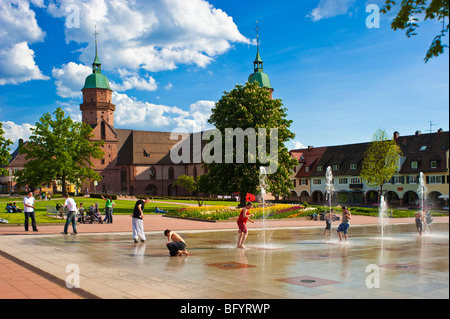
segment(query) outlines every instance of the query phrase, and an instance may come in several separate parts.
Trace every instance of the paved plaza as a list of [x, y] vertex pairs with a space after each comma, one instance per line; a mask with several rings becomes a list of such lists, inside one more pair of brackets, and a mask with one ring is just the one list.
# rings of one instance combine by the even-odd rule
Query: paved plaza
[[20, 234], [0, 236], [0, 251], [5, 259], [18, 261], [17, 267], [32, 268], [34, 273], [41, 271], [61, 288], [66, 282], [79, 287], [68, 290], [75, 292], [74, 298], [103, 298], [134, 299], [138, 298], [187, 299], [327, 299], [355, 298], [359, 299], [390, 298], [449, 298], [449, 222], [433, 224], [433, 233], [420, 237], [412, 224], [391, 225], [384, 239], [380, 239], [380, 228], [376, 225], [352, 225], [348, 243], [339, 243], [335, 231], [331, 239], [323, 237], [323, 227], [290, 227], [263, 229], [251, 229], [245, 250], [236, 249], [237, 231], [228, 229], [200, 230], [183, 230], [179, 231], [188, 244], [189, 257], [169, 257], [165, 244], [167, 239], [161, 231], [147, 231], [147, 242], [134, 244], [129, 232], [103, 233], [81, 233], [77, 235], [45, 234]]

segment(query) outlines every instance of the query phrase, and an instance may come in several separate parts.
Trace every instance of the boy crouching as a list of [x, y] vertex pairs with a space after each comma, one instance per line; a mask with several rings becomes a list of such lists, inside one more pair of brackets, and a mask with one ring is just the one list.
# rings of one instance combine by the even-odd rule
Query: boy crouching
[[184, 254], [189, 257], [189, 253], [186, 249], [186, 244], [182, 237], [175, 232], [172, 231], [168, 229], [164, 231], [164, 235], [168, 237], [168, 241], [166, 244], [170, 252], [170, 256], [175, 257], [176, 257], [180, 256]]

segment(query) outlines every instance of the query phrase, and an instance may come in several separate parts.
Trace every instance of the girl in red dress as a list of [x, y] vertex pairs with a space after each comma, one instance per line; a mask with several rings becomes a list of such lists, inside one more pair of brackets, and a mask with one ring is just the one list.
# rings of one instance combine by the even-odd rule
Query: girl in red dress
[[249, 213], [249, 211], [252, 205], [249, 201], [246, 205], [246, 207], [242, 209], [239, 216], [237, 221], [239, 236], [237, 247], [238, 248], [243, 249], [247, 248], [244, 245], [248, 235], [247, 225], [246, 227], [247, 220], [253, 223], [255, 222], [248, 217], [254, 217], [254, 215]]

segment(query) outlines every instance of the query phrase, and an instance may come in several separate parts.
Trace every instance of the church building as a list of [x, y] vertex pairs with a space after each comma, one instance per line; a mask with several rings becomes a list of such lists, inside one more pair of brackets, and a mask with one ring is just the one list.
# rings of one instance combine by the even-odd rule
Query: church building
[[[94, 135], [92, 139], [96, 141], [104, 140], [103, 152], [105, 156], [101, 159], [93, 159], [93, 167], [102, 177], [102, 181], [93, 181], [88, 185], [83, 185], [83, 191], [91, 193], [102, 193], [132, 195], [168, 196], [190, 196], [185, 190], [174, 185], [179, 175], [189, 175], [195, 178], [205, 173], [201, 163], [195, 163], [191, 160], [189, 164], [176, 164], [171, 160], [170, 151], [180, 141], [171, 139], [171, 132], [140, 131], [136, 130], [115, 128], [114, 123], [115, 105], [111, 103], [112, 91], [106, 76], [102, 74], [100, 61], [98, 57], [96, 38], [95, 47], [95, 56], [93, 64], [93, 72], [86, 78], [84, 87], [82, 88], [83, 102], [80, 106], [82, 114], [82, 121], [92, 127]], [[254, 73], [250, 75], [248, 80], [251, 84], [256, 81], [263, 87], [267, 88], [272, 94], [273, 90], [267, 74], [263, 72], [263, 63], [259, 51], [259, 40], [254, 65]], [[183, 137], [192, 139], [195, 134]]]

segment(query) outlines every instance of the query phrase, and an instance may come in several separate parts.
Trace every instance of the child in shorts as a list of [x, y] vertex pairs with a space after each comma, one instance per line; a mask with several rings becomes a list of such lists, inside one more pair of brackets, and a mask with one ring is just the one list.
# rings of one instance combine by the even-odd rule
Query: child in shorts
[[164, 235], [168, 237], [168, 241], [166, 245], [170, 252], [170, 256], [175, 257], [177, 257], [183, 255], [189, 256], [189, 254], [187, 250], [186, 249], [186, 244], [182, 237], [175, 232], [172, 231], [168, 229], [164, 230]]
[[248, 235], [248, 230], [246, 225], [248, 220], [249, 221], [253, 223], [255, 222], [248, 217], [254, 217], [254, 215], [249, 213], [249, 211], [252, 205], [249, 201], [246, 205], [246, 207], [242, 209], [239, 216], [237, 221], [239, 236], [237, 247], [238, 248], [243, 249], [247, 248], [244, 245]]

